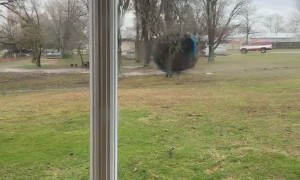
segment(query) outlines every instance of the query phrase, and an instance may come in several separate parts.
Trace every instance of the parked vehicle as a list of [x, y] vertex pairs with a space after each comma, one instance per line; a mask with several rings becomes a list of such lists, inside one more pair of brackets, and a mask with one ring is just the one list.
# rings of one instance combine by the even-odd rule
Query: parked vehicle
[[272, 44], [270, 43], [265, 44], [261, 43], [262, 44], [257, 44], [245, 45], [240, 47], [240, 50], [242, 54], [246, 54], [249, 51], [260, 51], [262, 53], [266, 53], [268, 49], [269, 50], [272, 50]]
[[59, 52], [47, 52], [46, 55], [47, 58], [56, 58], [61, 56], [61, 53]]
[[[215, 49], [214, 54], [217, 55], [226, 55], [227, 54], [227, 50], [224, 45], [220, 45]], [[205, 49], [205, 56], [209, 56], [209, 49], [207, 46]]]

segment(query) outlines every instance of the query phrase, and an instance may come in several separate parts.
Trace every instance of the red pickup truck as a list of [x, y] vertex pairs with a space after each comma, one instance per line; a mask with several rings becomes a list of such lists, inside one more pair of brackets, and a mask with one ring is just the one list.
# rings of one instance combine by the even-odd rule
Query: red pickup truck
[[268, 43], [270, 44], [258, 44], [244, 45], [240, 47], [240, 50], [242, 54], [246, 54], [249, 51], [260, 51], [262, 53], [266, 53], [268, 49], [269, 50], [272, 50], [272, 44]]

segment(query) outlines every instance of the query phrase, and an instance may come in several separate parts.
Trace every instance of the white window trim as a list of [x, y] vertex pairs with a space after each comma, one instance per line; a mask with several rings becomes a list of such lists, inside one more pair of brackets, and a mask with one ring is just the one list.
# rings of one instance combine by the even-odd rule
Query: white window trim
[[113, 180], [117, 179], [117, 0], [90, 0], [89, 4], [90, 16], [90, 24], [89, 28], [90, 42], [89, 46], [90, 48], [90, 180]]

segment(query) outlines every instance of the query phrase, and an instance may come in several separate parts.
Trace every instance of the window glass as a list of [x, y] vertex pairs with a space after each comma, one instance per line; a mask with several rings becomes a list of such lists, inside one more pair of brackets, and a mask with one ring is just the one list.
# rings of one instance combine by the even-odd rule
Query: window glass
[[[238, 179], [257, 178], [270, 179], [274, 178], [291, 179], [298, 177], [299, 161], [299, 108], [299, 67], [300, 49], [299, 28], [299, 1], [271, 1], [247, 0], [220, 1], [192, 0], [130, 1], [123, 0], [120, 5], [120, 45], [122, 68], [119, 85], [119, 179]], [[128, 59], [129, 48], [133, 55]]]
[[0, 0], [0, 7], [0, 179], [88, 179], [89, 175], [89, 67], [88, 48], [88, 0], [48, 0], [40, 1], [22, 0], [4, 1]]
[[[118, 179], [299, 179], [300, 131], [300, 87], [299, 83], [300, 75], [300, 3], [295, 0], [217, 0], [119, 0], [118, 13], [118, 55], [117, 64], [119, 80], [118, 91]], [[0, 179], [89, 179], [89, 78], [90, 66], [88, 38], [89, 0], [0, 0]]]

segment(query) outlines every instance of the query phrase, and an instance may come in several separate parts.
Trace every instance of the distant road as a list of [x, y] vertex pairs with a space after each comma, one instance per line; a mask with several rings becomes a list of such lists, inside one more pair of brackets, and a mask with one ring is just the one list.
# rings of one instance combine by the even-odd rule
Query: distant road
[[[70, 69], [72, 68], [56, 69], [30, 69], [18, 68], [14, 68], [0, 67], [0, 73], [23, 73], [42, 74], [70, 74], [77, 73], [88, 74], [90, 70], [86, 69], [78, 68]], [[130, 68], [128, 71], [123, 73], [124, 76], [139, 76], [156, 75], [160, 75], [164, 74], [164, 73], [156, 69], [148, 69], [142, 68], [134, 69]]]
[[0, 66], [0, 72], [5, 73], [5, 72], [10, 73], [8, 72], [23, 73], [41, 73], [52, 74], [69, 73], [89, 73], [89, 70], [87, 69], [55, 69], [32, 69], [16, 68], [1, 68]]

